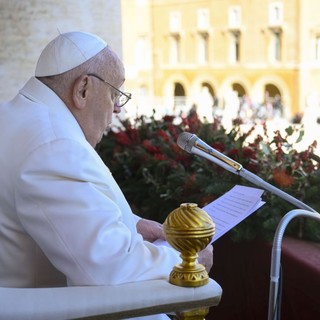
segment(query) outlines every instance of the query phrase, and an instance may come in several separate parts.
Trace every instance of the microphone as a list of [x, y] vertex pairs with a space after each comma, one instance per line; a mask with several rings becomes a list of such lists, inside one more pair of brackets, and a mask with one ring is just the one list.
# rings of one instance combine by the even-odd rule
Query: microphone
[[194, 134], [186, 132], [182, 132], [178, 137], [177, 142], [178, 146], [182, 149], [188, 152], [205, 158], [210, 161], [215, 163], [220, 166], [229, 171], [240, 176], [254, 184], [272, 193], [289, 202], [299, 208], [313, 212], [317, 212], [315, 210], [292, 196], [268, 183], [259, 177], [249, 171], [245, 170], [242, 165], [218, 151], [214, 149], [204, 142]]

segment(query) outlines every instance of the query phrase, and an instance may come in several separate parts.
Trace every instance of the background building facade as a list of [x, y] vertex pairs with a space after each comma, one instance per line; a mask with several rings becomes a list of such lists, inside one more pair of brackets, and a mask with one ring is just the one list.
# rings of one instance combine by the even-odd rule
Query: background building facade
[[127, 79], [126, 86], [134, 92], [133, 104], [136, 111], [146, 113], [155, 108], [164, 112], [172, 111], [179, 112], [195, 107], [207, 118], [211, 116], [211, 108], [215, 113], [222, 110], [231, 116], [242, 114], [244, 118], [254, 115], [263, 118], [272, 118], [281, 114], [289, 119], [310, 107], [319, 108], [320, 80], [320, 19], [317, 13], [318, 0], [196, 0], [122, 0], [123, 34], [123, 55], [127, 70]]
[[61, 32], [80, 30], [96, 33], [105, 39], [123, 58], [126, 69], [126, 90], [133, 92], [133, 98], [127, 106], [127, 115], [151, 114], [154, 108], [160, 113], [187, 112], [193, 107], [209, 120], [214, 113], [223, 113], [226, 119], [240, 114], [244, 120], [253, 117], [270, 118], [283, 114], [288, 120], [298, 113], [308, 113], [308, 119], [316, 119], [319, 112], [320, 78], [320, 19], [318, 15], [318, 0], [120, 0], [49, 1], [39, 0], [0, 0], [0, 75], [4, 83], [0, 88], [0, 101], [10, 99], [33, 73], [39, 53], [48, 41]]

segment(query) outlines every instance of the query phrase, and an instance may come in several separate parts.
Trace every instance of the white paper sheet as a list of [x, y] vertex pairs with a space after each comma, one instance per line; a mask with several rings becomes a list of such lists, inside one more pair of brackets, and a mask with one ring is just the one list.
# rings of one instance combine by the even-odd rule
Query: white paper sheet
[[[266, 203], [260, 199], [264, 191], [264, 190], [256, 188], [238, 185], [237, 185], [220, 197], [204, 207], [202, 209], [207, 212], [215, 224], [216, 228], [212, 241], [212, 243], [234, 227], [263, 205]], [[158, 240], [153, 243], [160, 245], [169, 245], [165, 240]]]
[[265, 190], [244, 186], [236, 185], [222, 196], [212, 202], [201, 209], [207, 212], [215, 224], [216, 228], [212, 241], [213, 242], [215, 241], [238, 224], [255, 211], [262, 206], [265, 202], [261, 201], [261, 196]]

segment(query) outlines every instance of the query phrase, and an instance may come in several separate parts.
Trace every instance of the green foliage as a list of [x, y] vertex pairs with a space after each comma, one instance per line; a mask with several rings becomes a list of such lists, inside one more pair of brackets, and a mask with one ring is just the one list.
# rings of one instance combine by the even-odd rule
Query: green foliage
[[[163, 222], [168, 214], [183, 202], [195, 202], [201, 207], [216, 199], [237, 184], [255, 186], [241, 178], [204, 159], [188, 153], [179, 148], [176, 142], [178, 135], [185, 131], [194, 133], [211, 146], [242, 164], [244, 168], [302, 201], [319, 211], [320, 207], [319, 198], [320, 179], [319, 170], [319, 163], [312, 159], [315, 143], [302, 152], [296, 151], [295, 146], [303, 137], [303, 128], [287, 127], [284, 135], [276, 130], [270, 138], [266, 125], [262, 124], [263, 134], [255, 134], [256, 124], [244, 133], [240, 123], [235, 123], [231, 131], [227, 133], [217, 118], [211, 123], [202, 123], [195, 113], [185, 118], [166, 116], [160, 120], [142, 116], [132, 121], [127, 120], [121, 121], [121, 126], [110, 132], [101, 142], [97, 151], [110, 169], [132, 207], [141, 216]], [[250, 240], [260, 237], [271, 239], [282, 216], [294, 208], [283, 200], [265, 191], [263, 198], [267, 203], [254, 214], [246, 219], [229, 233], [235, 241]], [[296, 220], [289, 224], [287, 233], [318, 241], [320, 240], [320, 226], [315, 221]]]

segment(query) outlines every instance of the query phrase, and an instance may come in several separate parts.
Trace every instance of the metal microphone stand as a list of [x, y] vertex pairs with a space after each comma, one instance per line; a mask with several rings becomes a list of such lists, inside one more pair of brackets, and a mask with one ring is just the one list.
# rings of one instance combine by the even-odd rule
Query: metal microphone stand
[[274, 238], [273, 243], [271, 259], [270, 280], [269, 298], [268, 315], [268, 320], [279, 320], [278, 315], [279, 315], [280, 305], [279, 284], [281, 252], [281, 246], [283, 235], [288, 224], [291, 220], [298, 216], [303, 217], [315, 219], [320, 221], [320, 214], [306, 210], [299, 209], [295, 209], [290, 211], [283, 217], [278, 225]]
[[185, 132], [179, 135], [178, 142], [179, 147], [188, 152], [201, 156], [231, 172], [240, 176], [254, 184], [263, 188], [285, 200], [299, 208], [289, 212], [283, 217], [278, 226], [275, 234], [273, 243], [271, 264], [270, 281], [268, 320], [278, 320], [279, 308], [279, 284], [278, 286], [280, 271], [281, 241], [286, 227], [292, 219], [298, 216], [302, 216], [320, 220], [320, 214], [306, 204], [283, 191], [268, 183], [256, 175], [244, 169], [242, 165], [211, 147], [199, 139], [196, 135]]
[[[178, 140], [178, 145], [184, 150], [190, 153], [196, 154], [213, 162], [227, 170], [233, 173], [238, 175], [256, 185], [278, 196], [288, 202], [301, 209], [307, 210], [312, 212], [316, 212], [315, 210], [301, 201], [297, 199], [278, 188], [268, 183], [262, 179], [258, 176], [247, 170], [242, 167], [242, 165], [237, 162], [214, 149], [209, 146], [202, 141], [198, 139], [195, 135], [187, 133], [182, 134], [182, 142]], [[189, 146], [188, 144], [191, 139], [195, 140]]]

